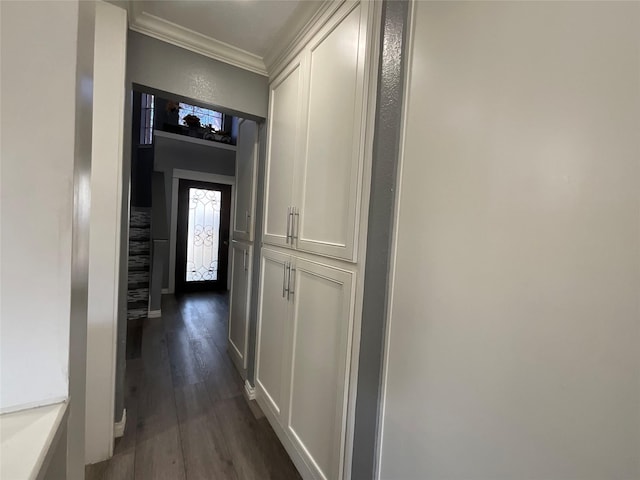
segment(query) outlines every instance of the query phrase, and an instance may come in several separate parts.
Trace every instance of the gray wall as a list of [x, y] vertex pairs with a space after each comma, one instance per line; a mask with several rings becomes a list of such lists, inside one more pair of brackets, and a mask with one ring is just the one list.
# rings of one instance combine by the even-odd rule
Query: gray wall
[[[164, 206], [154, 204], [152, 208], [154, 216], [159, 214], [155, 210], [159, 208], [164, 210], [167, 220], [167, 224], [170, 225], [173, 175], [173, 170], [178, 169], [195, 171], [228, 176], [235, 176], [235, 151], [215, 147], [196, 144], [185, 141], [156, 136], [154, 140], [154, 170], [164, 173], [166, 193], [166, 202]], [[168, 249], [164, 263], [163, 288], [167, 288], [169, 284], [169, 254]]]
[[[164, 276], [165, 261], [168, 256], [169, 240], [169, 231], [167, 211], [163, 208], [152, 209], [151, 228], [151, 264], [149, 288], [149, 311], [156, 311], [161, 310], [161, 300]], [[166, 191], [165, 176], [164, 172], [154, 171], [152, 175], [152, 205], [166, 205]]]
[[220, 111], [227, 113], [238, 113], [258, 117], [266, 117], [268, 108], [268, 81], [267, 77], [238, 68], [135, 32], [130, 32], [128, 47], [128, 73], [132, 82], [166, 94], [164, 98], [175, 98], [188, 102], [196, 99], [198, 105], [215, 107]]
[[384, 2], [382, 17], [382, 28], [376, 116], [367, 242], [367, 255], [365, 268], [363, 308], [357, 392], [352, 469], [352, 479], [374, 479], [381, 382], [382, 360], [387, 304], [391, 242], [401, 124], [408, 7], [408, 1]]

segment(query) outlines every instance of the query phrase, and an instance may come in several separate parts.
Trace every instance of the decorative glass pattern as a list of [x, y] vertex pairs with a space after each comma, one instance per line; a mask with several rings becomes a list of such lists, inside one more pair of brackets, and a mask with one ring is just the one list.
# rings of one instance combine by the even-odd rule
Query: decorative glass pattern
[[220, 221], [221, 191], [194, 188], [189, 188], [189, 210], [187, 240], [186, 282], [218, 280], [218, 258]]
[[191, 105], [184, 103], [180, 103], [179, 116], [179, 121], [180, 125], [185, 125], [184, 117], [190, 115], [194, 115], [198, 117], [202, 126], [211, 125], [213, 129], [218, 131], [222, 130], [223, 118], [223, 113]]

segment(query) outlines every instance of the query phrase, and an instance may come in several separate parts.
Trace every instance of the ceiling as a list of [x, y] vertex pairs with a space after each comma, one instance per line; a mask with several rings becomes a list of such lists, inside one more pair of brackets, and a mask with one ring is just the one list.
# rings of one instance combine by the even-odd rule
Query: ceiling
[[205, 1], [183, 0], [136, 0], [130, 2], [130, 27], [134, 30], [178, 45], [264, 75], [268, 74], [265, 57], [271, 56], [278, 47], [286, 44], [311, 18], [325, 3], [321, 0], [215, 0]]

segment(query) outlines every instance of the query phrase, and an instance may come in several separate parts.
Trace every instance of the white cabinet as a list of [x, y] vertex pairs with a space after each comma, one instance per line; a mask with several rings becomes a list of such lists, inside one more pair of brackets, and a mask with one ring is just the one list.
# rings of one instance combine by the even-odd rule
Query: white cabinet
[[256, 374], [257, 398], [299, 468], [303, 470], [303, 478], [337, 479], [342, 477], [350, 344], [352, 327], [353, 272], [276, 252], [266, 248], [263, 252]]
[[235, 206], [233, 224], [233, 238], [236, 240], [253, 241], [254, 197], [256, 178], [257, 146], [257, 123], [244, 119], [239, 122], [235, 174], [236, 178], [235, 201]]
[[354, 315], [356, 307], [355, 276], [360, 270], [357, 255], [358, 236], [361, 231], [360, 211], [364, 209], [365, 150], [366, 125], [372, 110], [368, 100], [372, 96], [375, 77], [369, 75], [375, 56], [371, 34], [377, 33], [378, 2], [333, 2], [301, 44], [291, 48], [292, 60], [271, 80], [266, 159], [263, 244], [260, 270], [255, 382], [256, 398], [277, 434], [305, 479], [337, 480], [344, 478], [345, 456], [349, 449], [346, 426]]
[[228, 338], [228, 350], [236, 366], [241, 373], [245, 373], [247, 366], [248, 334], [250, 287], [252, 252], [252, 246], [233, 240], [231, 248], [232, 282], [229, 313]]
[[370, 7], [369, 2], [357, 3], [347, 2], [342, 6], [305, 47], [300, 57], [272, 82], [270, 102], [271, 115], [267, 161], [267, 175], [265, 211], [266, 223], [264, 242], [342, 259], [355, 261], [364, 153], [364, 122], [367, 110], [366, 104], [368, 55], [367, 22]]
[[284, 246], [289, 245], [292, 215], [290, 215], [293, 202], [294, 170], [297, 158], [301, 155], [301, 139], [303, 71], [302, 59], [298, 58], [273, 81], [270, 88], [270, 98], [268, 134], [267, 161], [265, 179], [264, 225], [263, 242]]
[[283, 412], [283, 406], [286, 396], [286, 381], [284, 377], [287, 370], [286, 365], [290, 349], [288, 336], [290, 332], [288, 316], [289, 312], [289, 301], [286, 296], [288, 277], [289, 256], [263, 248], [261, 265], [259, 310], [258, 311], [258, 340], [256, 348], [256, 387], [259, 387], [264, 401], [272, 414], [279, 418]]
[[297, 258], [295, 262], [290, 288], [293, 301], [292, 324], [294, 333], [292, 342], [293, 348], [289, 375], [290, 401], [287, 423], [288, 434], [294, 439], [307, 464], [311, 466], [316, 478], [339, 479], [343, 463], [342, 452], [347, 400], [347, 379], [351, 325], [352, 273]]
[[361, 174], [363, 165], [362, 137], [365, 108], [363, 100], [366, 32], [366, 8], [361, 4], [344, 16], [346, 11], [338, 15], [337, 23], [326, 26], [310, 44], [308, 55], [310, 85], [308, 93], [307, 122], [305, 142], [305, 154], [300, 158], [303, 168], [299, 169], [300, 177], [296, 180], [302, 188], [295, 205], [301, 209], [296, 227], [297, 247], [302, 250], [345, 259], [353, 259], [357, 226]]

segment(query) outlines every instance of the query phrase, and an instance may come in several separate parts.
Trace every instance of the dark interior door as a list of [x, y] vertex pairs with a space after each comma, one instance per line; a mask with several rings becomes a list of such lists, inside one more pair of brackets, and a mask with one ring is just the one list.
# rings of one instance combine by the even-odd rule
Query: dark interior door
[[183, 292], [209, 290], [222, 290], [227, 288], [227, 278], [229, 247], [231, 186], [190, 180], [180, 180], [178, 195], [178, 216], [176, 254], [176, 292]]

